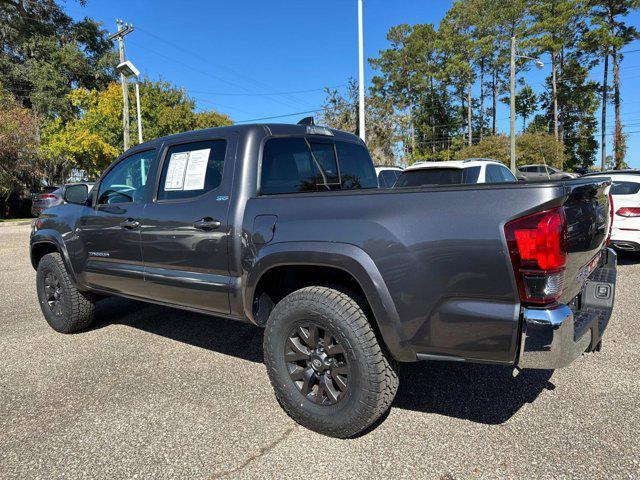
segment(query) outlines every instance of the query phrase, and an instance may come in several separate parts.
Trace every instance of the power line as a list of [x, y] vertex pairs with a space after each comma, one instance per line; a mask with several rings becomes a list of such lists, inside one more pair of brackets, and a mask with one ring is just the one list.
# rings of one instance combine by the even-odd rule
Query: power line
[[236, 124], [249, 123], [280, 118], [284, 118], [293, 116], [319, 112], [323, 110], [320, 107], [320, 109], [298, 112], [287, 114], [273, 116], [257, 118], [253, 119], [237, 121], [235, 122]]
[[[218, 64], [203, 56], [196, 52], [194, 52], [179, 45], [169, 41], [165, 38], [161, 37], [143, 29], [139, 28], [141, 32], [176, 49], [185, 53], [187, 53], [202, 61], [207, 65], [213, 65], [217, 68], [225, 70], [238, 77], [244, 79], [250, 83], [264, 87], [268, 87], [269, 86], [235, 70], [225, 65]], [[292, 101], [301, 104], [300, 100], [292, 96], [291, 99], [284, 98], [283, 100], [289, 101], [291, 103]], [[237, 85], [241, 88], [249, 92], [251, 91], [242, 85]], [[282, 97], [286, 95], [291, 96], [290, 94], [281, 94]], [[275, 98], [271, 100], [277, 101]]]
[[214, 95], [221, 96], [272, 96], [285, 95], [305, 93], [309, 93], [319, 91], [323, 91], [328, 88], [338, 88], [348, 85], [346, 84], [340, 84], [338, 85], [312, 89], [283, 92], [277, 92], [269, 93], [271, 92], [251, 93], [236, 93], [214, 92], [207, 91], [189, 90], [193, 93]]

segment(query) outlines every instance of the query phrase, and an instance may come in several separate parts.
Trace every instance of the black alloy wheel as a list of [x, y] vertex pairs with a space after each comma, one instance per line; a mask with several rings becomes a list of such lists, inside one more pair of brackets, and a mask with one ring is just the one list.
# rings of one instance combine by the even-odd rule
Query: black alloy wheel
[[333, 405], [339, 402], [347, 394], [349, 386], [349, 366], [344, 348], [329, 330], [321, 327], [312, 322], [305, 322], [293, 329], [288, 336], [284, 352], [284, 356], [290, 377], [302, 395], [312, 402], [319, 405]]
[[53, 271], [47, 271], [44, 277], [44, 289], [46, 297], [46, 301], [52, 313], [58, 317], [63, 316], [63, 307], [64, 297], [60, 280]]

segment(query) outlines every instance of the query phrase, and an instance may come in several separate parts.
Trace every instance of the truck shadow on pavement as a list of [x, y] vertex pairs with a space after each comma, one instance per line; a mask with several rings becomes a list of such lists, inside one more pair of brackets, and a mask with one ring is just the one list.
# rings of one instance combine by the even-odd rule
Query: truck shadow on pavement
[[[411, 364], [402, 364], [400, 371], [400, 387], [392, 407], [448, 416], [485, 424], [500, 424], [505, 422], [523, 406], [534, 401], [544, 390], [556, 388], [550, 381], [553, 370], [532, 370], [524, 371], [514, 378], [510, 367], [440, 362], [420, 362]], [[124, 325], [191, 345], [256, 363], [262, 363], [262, 328], [240, 322], [114, 297], [99, 302], [97, 309], [97, 321], [94, 328], [99, 329], [111, 324]], [[371, 427], [373, 429], [383, 421], [384, 417]]]

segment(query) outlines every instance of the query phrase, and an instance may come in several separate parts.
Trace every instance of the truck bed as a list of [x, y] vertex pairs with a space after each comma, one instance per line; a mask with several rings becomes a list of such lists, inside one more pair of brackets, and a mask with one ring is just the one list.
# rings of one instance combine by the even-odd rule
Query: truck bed
[[277, 217], [273, 240], [255, 249], [242, 260], [244, 265], [251, 265], [282, 243], [330, 242], [335, 245], [350, 245], [362, 250], [372, 261], [390, 294], [395, 310], [389, 313], [402, 346], [418, 355], [458, 357], [481, 362], [513, 363], [517, 355], [521, 305], [503, 228], [508, 221], [531, 213], [563, 206], [568, 222], [568, 254], [564, 291], [559, 301], [568, 304], [579, 293], [589, 274], [588, 267], [605, 246], [609, 225], [608, 179], [588, 178], [560, 182], [468, 185], [402, 189], [383, 189], [260, 196], [249, 200], [246, 205], [244, 230], [251, 233], [254, 228], [253, 220], [260, 215], [273, 215]]

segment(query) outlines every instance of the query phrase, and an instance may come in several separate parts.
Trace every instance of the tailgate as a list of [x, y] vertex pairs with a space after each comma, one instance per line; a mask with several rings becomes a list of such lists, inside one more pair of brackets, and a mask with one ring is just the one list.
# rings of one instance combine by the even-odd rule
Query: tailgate
[[585, 282], [591, 273], [597, 266], [600, 255], [604, 248], [609, 234], [611, 218], [610, 213], [610, 199], [609, 195], [610, 183], [609, 178], [588, 178], [565, 183], [567, 197], [564, 205], [568, 226], [568, 257], [567, 261], [564, 292], [560, 300], [567, 303], [571, 301], [581, 290]]

